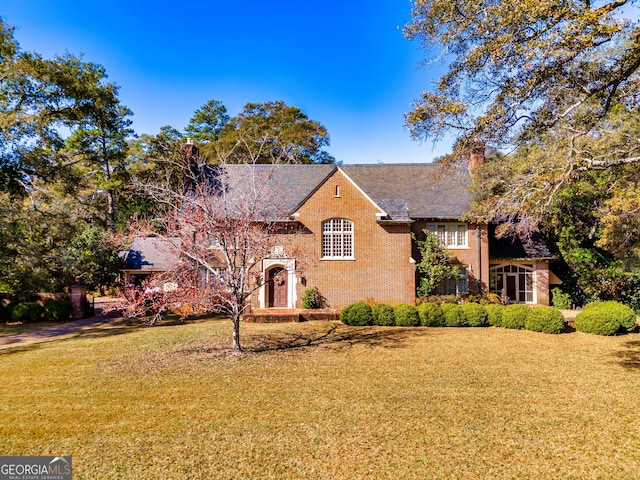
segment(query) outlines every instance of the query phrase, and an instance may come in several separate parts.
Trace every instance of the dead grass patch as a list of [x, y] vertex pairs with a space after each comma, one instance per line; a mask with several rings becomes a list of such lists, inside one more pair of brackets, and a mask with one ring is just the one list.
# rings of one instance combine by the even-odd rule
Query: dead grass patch
[[0, 354], [0, 370], [3, 380], [0, 407], [0, 451], [8, 455], [73, 454], [74, 478], [108, 479], [207, 478], [315, 479], [400, 478], [636, 478], [640, 467], [640, 421], [634, 410], [640, 390], [640, 342], [638, 334], [606, 338], [576, 333], [555, 336], [494, 328], [476, 329], [349, 327], [338, 323], [316, 322], [297, 324], [245, 324], [242, 331], [246, 356], [229, 356], [231, 326], [225, 321], [201, 321], [182, 325], [147, 328], [121, 327], [109, 335], [98, 332]]

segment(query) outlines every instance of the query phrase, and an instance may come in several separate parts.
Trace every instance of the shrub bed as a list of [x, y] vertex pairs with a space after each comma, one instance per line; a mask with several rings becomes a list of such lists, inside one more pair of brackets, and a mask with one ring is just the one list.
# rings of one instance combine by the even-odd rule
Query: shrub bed
[[348, 305], [343, 309], [340, 315], [340, 320], [347, 325], [356, 326], [373, 325], [373, 318], [371, 308], [368, 304], [361, 302]]
[[72, 311], [72, 306], [70, 302], [63, 300], [50, 300], [45, 303], [44, 308], [45, 316], [47, 320], [54, 321], [64, 321], [69, 319], [71, 315]]
[[421, 325], [426, 326], [435, 327], [444, 326], [445, 322], [443, 313], [441, 308], [439, 304], [427, 302], [421, 304], [417, 307]]
[[487, 326], [487, 313], [484, 307], [477, 303], [465, 303], [461, 305], [461, 309], [465, 317], [468, 326], [473, 327], [478, 327]]
[[576, 317], [574, 323], [576, 330], [587, 333], [591, 333], [601, 335], [613, 335], [617, 333], [630, 332], [636, 330], [636, 316], [634, 311], [629, 307], [614, 301], [608, 301], [606, 302], [599, 302], [587, 305]]
[[549, 306], [536, 306], [531, 309], [526, 318], [525, 327], [528, 330], [539, 332], [554, 334], [558, 334], [564, 332], [565, 327], [564, 318], [561, 312], [556, 308]]
[[500, 327], [502, 326], [502, 313], [505, 307], [504, 305], [498, 304], [489, 304], [484, 307], [487, 314], [487, 321], [489, 325]]
[[394, 309], [392, 306], [384, 304], [377, 304], [372, 307], [372, 311], [373, 321], [374, 325], [383, 326], [395, 326], [395, 320]]
[[466, 318], [462, 309], [460, 305], [456, 304], [442, 304], [441, 307], [444, 316], [445, 322], [445, 326], [450, 327], [464, 327], [468, 326]]
[[417, 308], [415, 306], [407, 304], [401, 304], [396, 307], [394, 312], [395, 316], [395, 324], [398, 326], [402, 326], [411, 327], [420, 325], [420, 320]]
[[42, 307], [38, 303], [34, 302], [23, 302], [17, 304], [12, 308], [11, 313], [11, 317], [14, 322], [35, 322], [40, 320], [42, 312]]
[[525, 327], [527, 317], [532, 309], [528, 306], [523, 304], [513, 304], [515, 305], [510, 305], [503, 309], [502, 314], [502, 327], [510, 329], [524, 329]]

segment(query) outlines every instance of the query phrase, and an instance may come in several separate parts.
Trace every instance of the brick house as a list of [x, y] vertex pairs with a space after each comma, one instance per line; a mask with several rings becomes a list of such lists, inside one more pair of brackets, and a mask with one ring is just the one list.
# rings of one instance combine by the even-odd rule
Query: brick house
[[[259, 178], [283, 205], [279, 220], [289, 226], [268, 258], [261, 259], [261, 271], [267, 281], [252, 298], [252, 309], [283, 308], [301, 308], [301, 296], [306, 287], [316, 287], [326, 300], [328, 308], [340, 309], [351, 303], [368, 299], [393, 305], [415, 302], [417, 281], [415, 264], [420, 260], [414, 236], [419, 239], [424, 230], [432, 231], [454, 256], [464, 277], [442, 282], [438, 294], [492, 291], [516, 303], [549, 304], [549, 284], [556, 278], [549, 270], [550, 254], [543, 241], [535, 235], [525, 241], [519, 238], [496, 238], [494, 225], [469, 223], [462, 220], [471, 203], [469, 170], [427, 163], [421, 164], [331, 165], [254, 165], [200, 166], [201, 172], [211, 181], [227, 185], [227, 195]], [[158, 252], [153, 252], [153, 242], [141, 242], [138, 250], [132, 249], [127, 255], [149, 270], [150, 264], [145, 259], [159, 260]], [[128, 265], [127, 274], [135, 274], [136, 266]]]
[[[369, 299], [390, 304], [414, 303], [416, 294], [416, 264], [419, 254], [413, 235], [419, 239], [425, 229], [432, 231], [454, 256], [464, 274], [463, 278], [443, 282], [439, 293], [461, 293], [467, 291], [493, 291], [516, 303], [549, 304], [549, 252], [541, 239], [535, 237], [527, 242], [512, 238], [496, 239], [493, 226], [461, 221], [470, 206], [470, 176], [467, 169], [459, 170], [440, 164], [378, 164], [373, 165], [279, 165], [227, 165], [224, 169], [203, 167], [208, 175], [224, 175], [228, 185], [241, 185], [249, 170], [259, 179], [268, 170], [267, 180], [286, 206], [287, 218], [281, 219], [298, 226], [282, 237], [282, 246], [275, 248], [269, 258], [262, 259], [262, 272], [268, 280], [252, 299], [253, 308], [300, 308], [302, 291], [309, 286], [316, 287], [326, 300], [329, 307], [339, 309], [353, 302]], [[302, 253], [298, 259], [294, 251]]]

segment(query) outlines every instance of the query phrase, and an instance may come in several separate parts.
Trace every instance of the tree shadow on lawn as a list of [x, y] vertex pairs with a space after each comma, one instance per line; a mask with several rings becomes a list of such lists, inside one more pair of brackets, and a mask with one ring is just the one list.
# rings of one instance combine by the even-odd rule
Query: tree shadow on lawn
[[6, 343], [0, 350], [0, 357], [6, 355], [37, 350], [50, 345], [58, 345], [71, 340], [82, 339], [99, 339], [132, 333], [139, 330], [163, 327], [173, 327], [182, 326], [204, 320], [212, 320], [211, 316], [200, 316], [181, 321], [177, 315], [162, 320], [153, 326], [138, 318], [117, 318], [110, 322], [97, 325], [93, 327], [88, 327], [78, 330], [64, 331], [64, 324], [60, 324], [60, 330], [36, 331], [26, 332], [27, 339], [21, 339], [20, 334], [16, 335], [15, 342]]
[[[352, 327], [337, 323], [327, 323], [325, 328], [286, 330], [269, 331], [248, 333], [240, 336], [244, 354], [258, 354], [271, 352], [301, 350], [318, 347], [327, 347], [333, 350], [348, 349], [358, 345], [373, 348], [401, 348], [417, 338], [437, 334], [435, 329], [391, 327]], [[181, 349], [177, 352], [186, 355], [207, 353], [216, 355], [232, 353], [228, 346], [200, 344]]]
[[634, 340], [625, 343], [624, 346], [628, 349], [619, 351], [613, 354], [618, 360], [617, 363], [623, 367], [627, 369], [631, 369], [635, 370], [640, 369], [640, 340]]

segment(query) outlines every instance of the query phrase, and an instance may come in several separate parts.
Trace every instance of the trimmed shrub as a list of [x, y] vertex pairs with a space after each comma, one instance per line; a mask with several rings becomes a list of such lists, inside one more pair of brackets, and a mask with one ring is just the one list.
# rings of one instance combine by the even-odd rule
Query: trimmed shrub
[[421, 325], [426, 326], [435, 327], [444, 326], [445, 322], [443, 313], [441, 308], [439, 304], [427, 302], [421, 304], [417, 307]]
[[549, 306], [534, 306], [527, 316], [525, 323], [525, 328], [528, 330], [552, 334], [564, 333], [565, 327], [564, 318], [562, 314], [557, 308]]
[[551, 290], [552, 298], [552, 302], [553, 306], [559, 309], [571, 309], [572, 305], [571, 296], [567, 293], [562, 292], [560, 288], [556, 287]]
[[373, 324], [380, 326], [395, 326], [395, 321], [394, 309], [392, 306], [384, 304], [377, 304], [372, 307]]
[[72, 307], [71, 303], [65, 300], [50, 300], [45, 303], [44, 308], [45, 316], [47, 320], [54, 321], [63, 321], [68, 319], [71, 315], [72, 311]]
[[322, 308], [323, 304], [323, 300], [322, 296], [316, 287], [307, 287], [301, 296], [302, 306], [305, 309], [318, 309]]
[[373, 325], [373, 318], [371, 308], [368, 304], [361, 302], [348, 305], [343, 309], [340, 315], [340, 320], [347, 325], [356, 326]]
[[444, 304], [440, 306], [443, 313], [445, 321], [445, 326], [450, 327], [464, 327], [468, 326], [466, 318], [462, 309], [460, 305], [456, 304]]
[[523, 304], [514, 304], [506, 307], [502, 312], [502, 327], [510, 329], [524, 329], [525, 327], [527, 317], [532, 309], [528, 306]]
[[471, 327], [479, 327], [488, 325], [487, 318], [487, 314], [484, 307], [477, 303], [465, 303], [460, 306], [464, 315], [466, 319], [466, 323]]
[[401, 304], [396, 307], [394, 312], [395, 318], [395, 324], [398, 326], [402, 326], [411, 327], [420, 325], [420, 320], [417, 308], [415, 306], [407, 304]]
[[42, 307], [38, 303], [34, 302], [23, 302], [17, 304], [12, 308], [11, 315], [12, 320], [16, 322], [36, 322], [40, 319], [42, 312]]
[[636, 327], [636, 316], [634, 311], [629, 307], [614, 301], [592, 303], [585, 306], [584, 310], [577, 315], [574, 322], [574, 326], [578, 331], [602, 335], [613, 335], [617, 333], [634, 331]]
[[504, 305], [498, 304], [489, 304], [484, 307], [487, 314], [487, 321], [489, 325], [500, 327], [502, 326], [502, 313], [505, 307]]

